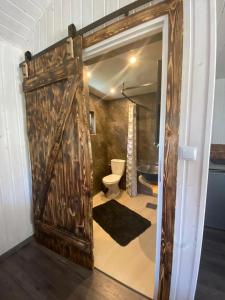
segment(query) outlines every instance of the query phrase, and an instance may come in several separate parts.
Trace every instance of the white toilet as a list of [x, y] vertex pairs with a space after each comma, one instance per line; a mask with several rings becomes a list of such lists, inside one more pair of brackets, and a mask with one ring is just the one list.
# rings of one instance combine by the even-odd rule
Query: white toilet
[[107, 197], [107, 198], [112, 199], [116, 197], [120, 194], [120, 190], [118, 185], [123, 174], [125, 169], [125, 160], [117, 159], [113, 159], [112, 158], [111, 163], [112, 174], [109, 175], [104, 177], [102, 180], [105, 186], [106, 187], [108, 188]]

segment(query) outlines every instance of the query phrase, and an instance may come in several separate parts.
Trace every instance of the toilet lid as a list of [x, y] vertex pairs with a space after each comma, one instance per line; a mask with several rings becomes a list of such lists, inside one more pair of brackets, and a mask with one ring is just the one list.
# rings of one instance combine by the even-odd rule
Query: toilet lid
[[106, 175], [103, 179], [103, 182], [110, 183], [108, 184], [113, 183], [111, 184], [118, 182], [120, 180], [121, 176], [116, 174], [111, 174], [107, 176]]

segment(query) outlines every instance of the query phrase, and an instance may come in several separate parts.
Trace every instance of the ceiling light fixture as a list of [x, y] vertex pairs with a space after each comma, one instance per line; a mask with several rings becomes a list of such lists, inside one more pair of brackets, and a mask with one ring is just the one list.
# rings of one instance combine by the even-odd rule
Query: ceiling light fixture
[[115, 88], [111, 88], [110, 91], [111, 94], [114, 94], [115, 92]]
[[130, 64], [134, 65], [137, 61], [137, 60], [136, 56], [131, 56], [129, 59]]

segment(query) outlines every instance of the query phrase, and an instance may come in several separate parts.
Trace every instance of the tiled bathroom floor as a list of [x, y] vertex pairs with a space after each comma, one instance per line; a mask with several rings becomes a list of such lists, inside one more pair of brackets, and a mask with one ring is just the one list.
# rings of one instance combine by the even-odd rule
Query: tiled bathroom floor
[[[156, 210], [151, 208], [146, 208], [146, 204], [149, 202], [156, 204], [158, 200], [154, 197], [148, 196], [141, 194], [131, 199], [126, 192], [122, 191], [121, 195], [116, 198], [117, 201], [151, 221], [152, 226], [134, 240], [130, 242], [127, 246], [123, 247], [116, 243], [94, 220], [94, 251], [95, 267], [128, 286], [153, 299], [154, 285], [155, 259], [156, 235]], [[103, 192], [101, 192], [93, 197], [93, 207], [104, 203], [108, 201]]]

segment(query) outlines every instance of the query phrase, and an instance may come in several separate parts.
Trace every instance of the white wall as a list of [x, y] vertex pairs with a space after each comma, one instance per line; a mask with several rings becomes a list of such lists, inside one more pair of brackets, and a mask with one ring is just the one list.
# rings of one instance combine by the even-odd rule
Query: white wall
[[209, 159], [213, 113], [214, 88], [216, 68], [216, 0], [184, 0], [184, 37], [183, 60], [182, 91], [182, 96], [180, 124], [180, 139], [179, 144], [196, 147], [198, 152], [196, 161], [186, 161], [179, 159], [178, 166], [177, 192], [175, 222], [174, 251], [171, 292], [170, 300], [190, 300], [194, 299], [198, 274], [201, 252], [204, 223], [206, 199], [208, 176]]
[[[210, 30], [214, 27], [214, 0], [184, 0], [184, 16], [185, 20], [184, 29], [184, 45], [183, 85], [181, 113], [180, 143], [198, 147], [198, 157], [196, 162], [189, 162], [179, 161], [178, 170], [177, 201], [174, 253], [171, 294], [171, 299], [193, 300], [194, 296], [201, 250], [201, 246], [204, 217], [208, 161], [210, 141], [211, 121], [213, 94], [211, 93], [213, 86], [213, 67], [214, 32]], [[15, 92], [9, 77], [5, 82], [3, 108], [10, 106], [12, 114], [6, 114], [3, 128], [5, 142], [2, 152], [5, 156], [4, 163], [9, 165], [4, 166], [4, 172], [7, 176], [5, 195], [1, 196], [4, 200], [4, 217], [8, 223], [8, 227], [0, 223], [0, 228], [4, 227], [11, 245], [15, 242], [12, 237], [19, 234], [21, 239], [32, 232], [29, 216], [30, 212], [30, 207], [27, 177], [27, 167], [22, 114], [17, 114], [18, 109], [12, 102], [17, 102], [21, 112], [21, 94]], [[34, 47], [33, 52], [36, 53], [58, 40], [66, 36], [68, 24], [74, 23], [78, 29], [131, 1], [99, 0], [54, 0], [36, 26], [30, 43]], [[8, 53], [6, 58], [6, 48], [5, 52], [0, 56], [7, 60], [2, 64], [7, 76], [14, 74], [6, 64], [11, 65]], [[27, 231], [27, 235], [19, 228], [20, 223]], [[17, 201], [15, 196], [18, 191], [22, 192]], [[13, 220], [20, 215], [17, 225]], [[9, 118], [13, 118], [13, 123], [9, 122]], [[19, 133], [23, 137], [18, 139]], [[5, 238], [1, 233], [0, 238]], [[23, 188], [19, 181], [23, 182]], [[5, 245], [10, 244], [3, 241]], [[18, 122], [18, 115], [21, 119]], [[11, 151], [6, 150], [7, 146]], [[24, 176], [20, 176], [24, 171]], [[17, 209], [12, 209], [17, 205]], [[18, 156], [21, 156], [19, 161]]]
[[6, 43], [0, 42], [0, 158], [0, 247], [0, 255], [32, 235], [33, 230], [31, 223], [31, 198], [29, 177], [30, 178], [26, 139], [24, 113], [24, 100], [21, 91], [20, 71], [18, 67], [19, 63], [22, 59], [22, 51]]
[[225, 144], [225, 79], [216, 79], [215, 92], [215, 101], [214, 106], [213, 123], [212, 140], [212, 144]]
[[[179, 161], [178, 168], [177, 202], [176, 213], [175, 238], [171, 293], [171, 300], [193, 300], [199, 265], [204, 218], [205, 202], [207, 182], [207, 175], [210, 140], [213, 95], [212, 91], [214, 82], [213, 58], [215, 41], [213, 40], [214, 30], [214, 0], [184, 0], [184, 43], [183, 86], [181, 112], [180, 145], [191, 145], [198, 148], [198, 156], [196, 162]], [[132, 1], [98, 0], [54, 0], [36, 26], [30, 44], [34, 43], [33, 52], [36, 53], [67, 35], [67, 25], [73, 22], [78, 29], [125, 4]], [[12, 167], [16, 161], [14, 157], [11, 163]], [[29, 222], [25, 216], [23, 222]], [[6, 191], [13, 192], [11, 187]], [[14, 229], [10, 227], [12, 234]], [[25, 214], [28, 215], [29, 208]]]
[[[74, 23], [77, 29], [79, 29], [108, 14], [130, 3], [134, 2], [134, 0], [52, 0], [52, 2], [35, 27], [30, 45], [33, 45], [33, 49], [29, 49], [34, 53], [38, 52], [57, 41], [67, 36], [68, 26], [69, 24]], [[161, 0], [154, 0], [154, 4], [163, 1]], [[144, 6], [148, 6], [152, 4], [147, 4]]]
[[36, 53], [57, 41], [67, 36], [68, 26], [69, 24], [74, 23], [77, 29], [81, 28], [111, 12], [133, 1], [127, 0], [83, 0], [53, 0], [52, 2], [42, 17], [37, 24], [34, 30], [33, 39], [33, 44], [34, 46], [33, 53]]

